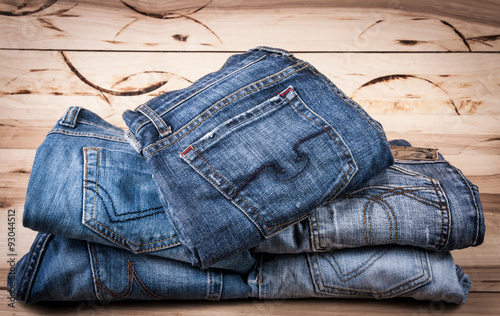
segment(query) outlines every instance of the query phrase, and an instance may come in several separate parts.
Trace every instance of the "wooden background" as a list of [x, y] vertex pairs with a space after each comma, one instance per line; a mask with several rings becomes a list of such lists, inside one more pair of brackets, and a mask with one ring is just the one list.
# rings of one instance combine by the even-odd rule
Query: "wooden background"
[[173, 313], [191, 315], [249, 314], [268, 315], [326, 315], [355, 313], [398, 314], [424, 314], [445, 313], [498, 315], [500, 308], [500, 7], [499, 1], [369, 0], [303, 1], [281, 0], [201, 0], [179, 1], [143, 0], [1, 0], [0, 8], [0, 289], [4, 290], [9, 258], [13, 257], [8, 249], [8, 210], [16, 210], [15, 260], [27, 252], [36, 233], [22, 227], [23, 204], [35, 150], [68, 106], [83, 106], [123, 128], [122, 112], [166, 91], [186, 87], [205, 74], [218, 69], [229, 55], [260, 45], [284, 48], [314, 65], [383, 124], [390, 138], [405, 138], [417, 146], [436, 147], [471, 180], [479, 186], [487, 225], [486, 239], [482, 246], [453, 252], [455, 260], [472, 279], [473, 286], [465, 305], [458, 307], [435, 302], [419, 302], [408, 299], [378, 301], [368, 300], [320, 299], [272, 301], [245, 300], [226, 302], [132, 302], [106, 304], [87, 302], [57, 306], [25, 306], [17, 302], [15, 309], [8, 307], [8, 292], [1, 291], [0, 310], [5, 315], [62, 314], [73, 313], [91, 315], [103, 314], [124, 315]]

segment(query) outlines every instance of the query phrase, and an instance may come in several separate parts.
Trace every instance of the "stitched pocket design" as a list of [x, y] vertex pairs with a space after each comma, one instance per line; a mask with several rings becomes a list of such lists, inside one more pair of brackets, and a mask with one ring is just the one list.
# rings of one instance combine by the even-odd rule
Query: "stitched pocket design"
[[394, 297], [413, 290], [431, 281], [431, 274], [427, 255], [425, 251], [417, 248], [392, 246], [378, 246], [378, 247], [346, 249], [323, 253], [307, 254], [315, 289], [319, 293], [335, 296], [350, 297], [372, 297], [377, 299]]
[[311, 110], [300, 98], [291, 86], [280, 94], [225, 122], [186, 148], [181, 157], [254, 222], [265, 236], [269, 236], [287, 227], [308, 215], [309, 211], [327, 199], [335, 196], [347, 185], [357, 169], [349, 150], [343, 141], [330, 124]]
[[219, 300], [222, 292], [222, 272], [212, 269], [194, 269], [189, 263], [152, 256], [135, 255], [125, 250], [111, 249], [107, 246], [88, 242], [88, 246], [95, 290], [99, 300], [113, 300], [128, 299], [151, 300], [180, 299], [198, 299]]
[[[328, 204], [318, 208], [310, 218], [312, 239], [315, 249], [319, 251], [349, 247], [358, 247], [367, 245], [400, 244], [418, 246], [433, 250], [440, 250], [447, 245], [450, 237], [451, 223], [451, 214], [445, 193], [436, 179], [396, 166], [392, 166], [383, 172], [372, 178], [362, 187], [339, 197]], [[341, 227], [342, 233], [337, 233]]]
[[179, 242], [172, 227], [167, 219], [157, 193], [152, 176], [148, 171], [143, 158], [137, 155], [121, 151], [115, 151], [102, 148], [84, 148], [84, 178], [83, 189], [84, 193], [83, 224], [98, 234], [111, 241], [134, 252], [147, 252], [177, 246]]

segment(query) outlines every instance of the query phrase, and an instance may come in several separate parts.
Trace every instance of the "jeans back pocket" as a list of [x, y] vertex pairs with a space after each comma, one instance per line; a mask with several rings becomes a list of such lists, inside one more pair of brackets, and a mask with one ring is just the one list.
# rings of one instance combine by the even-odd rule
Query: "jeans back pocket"
[[324, 201], [336, 195], [345, 188], [357, 170], [350, 151], [333, 127], [304, 103], [293, 88], [289, 88], [283, 92], [223, 123], [185, 149], [181, 157], [228, 199], [249, 217], [265, 236], [269, 236], [287, 227], [308, 215], [309, 211]]
[[167, 218], [161, 203], [151, 174], [148, 170], [145, 162], [141, 156], [132, 153], [102, 148], [83, 148], [84, 160], [83, 195], [84, 202], [83, 209], [83, 224], [93, 231], [116, 244], [135, 252], [148, 252], [178, 246], [179, 242], [173, 227]]
[[315, 289], [319, 293], [334, 296], [345, 297], [386, 298], [395, 297], [413, 290], [431, 281], [431, 273], [426, 251], [418, 248], [391, 246], [368, 247], [340, 250], [322, 253], [307, 254]]

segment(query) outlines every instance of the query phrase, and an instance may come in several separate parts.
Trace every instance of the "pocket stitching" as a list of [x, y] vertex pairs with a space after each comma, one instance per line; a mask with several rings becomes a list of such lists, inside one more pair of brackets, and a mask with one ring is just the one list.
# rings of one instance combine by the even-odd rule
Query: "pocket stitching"
[[[98, 195], [97, 190], [93, 190], [88, 188], [87, 184], [88, 180], [87, 181], [88, 169], [88, 159], [83, 159], [85, 160], [85, 164], [84, 168], [85, 172], [84, 183], [84, 206], [83, 204], [84, 212], [84, 220], [86, 225], [94, 231], [105, 237], [110, 238], [114, 242], [128, 249], [132, 250], [130, 246], [124, 244], [108, 235], [102, 235], [102, 232], [92, 225], [87, 219], [87, 209], [86, 205], [87, 197], [87, 190], [93, 191], [95, 195], [91, 215], [91, 220], [102, 227], [110, 233], [115, 235], [121, 238], [128, 243], [136, 247], [141, 247], [156, 243], [157, 243], [172, 239], [176, 237], [176, 235], [160, 240], [142, 244], [138, 245], [129, 241], [129, 240], [118, 234], [93, 218], [93, 212], [94, 214], [96, 200]], [[87, 156], [87, 150], [93, 150], [97, 151], [96, 176], [96, 180], [95, 184], [97, 189], [97, 185], [99, 170], [99, 162], [100, 148], [84, 148], [85, 156]], [[139, 253], [140, 252], [152, 251], [155, 250], [168, 247], [176, 244], [180, 244], [180, 242], [175, 242], [170, 244], [148, 249], [143, 249], [135, 252]]]
[[97, 277], [94, 277], [95, 283], [100, 289], [115, 297], [120, 297], [127, 298], [132, 293], [133, 287], [133, 280], [131, 283], [131, 279], [136, 281], [136, 282], [144, 293], [149, 296], [156, 299], [169, 299], [169, 297], [160, 296], [148, 289], [142, 280], [138, 275], [135, 269], [135, 263], [127, 259], [127, 285], [123, 293], [118, 293], [112, 290], [105, 286], [101, 279], [97, 253], [95, 245], [91, 245], [89, 242], [89, 246], [93, 248], [92, 249], [94, 255], [93, 258], [96, 264], [95, 269], [97, 273]]
[[[237, 195], [253, 210], [266, 226], [268, 230], [288, 224], [299, 220], [308, 216], [308, 214], [304, 215], [300, 217], [284, 223], [273, 226], [269, 226], [267, 223], [255, 209], [236, 191], [234, 189], [212, 166], [191, 146], [190, 148], [217, 174], [233, 191]], [[222, 193], [230, 199], [236, 204], [241, 206], [232, 196]], [[200, 172], [198, 173], [205, 174], [195, 166], [190, 163], [191, 166]], [[220, 188], [217, 184], [209, 180], [215, 187]], [[250, 216], [246, 210], [242, 206], [241, 208], [246, 214]], [[223, 192], [223, 190], [221, 189], [218, 191]]]
[[[344, 157], [346, 163], [349, 167], [349, 169], [345, 174], [342, 180], [337, 187], [325, 200], [326, 201], [330, 200], [337, 192], [340, 186], [341, 186], [348, 174], [350, 174], [352, 170], [352, 166], [349, 162], [350, 160], [346, 155], [344, 151], [337, 141], [330, 133], [327, 128], [320, 124], [314, 120], [308, 117], [299, 110], [292, 104], [288, 98], [286, 99], [288, 103], [299, 113], [303, 116], [317, 125], [324, 129], [329, 136], [334, 140], [337, 145], [337, 147], [341, 150]], [[297, 99], [305, 106], [305, 105], [298, 97], [298, 95], [296, 95]], [[354, 175], [351, 175], [351, 179], [352, 177]], [[316, 115], [317, 116], [321, 118], [320, 116]], [[352, 156], [351, 159], [352, 161]]]
[[[285, 98], [289, 105], [298, 113], [318, 126], [326, 132], [335, 143], [342, 153], [345, 162], [350, 169], [345, 172], [344, 176], [340, 182], [330, 195], [326, 197], [325, 201], [332, 199], [339, 190], [340, 186], [341, 187], [343, 183], [345, 188], [344, 180], [345, 181], [348, 175], [354, 176], [352, 173], [352, 159], [348, 158], [342, 147], [328, 129], [331, 126], [326, 127], [307, 116], [295, 106], [291, 103], [289, 99]], [[239, 205], [239, 203], [233, 199], [235, 194], [239, 196], [257, 215], [265, 225], [268, 230], [295, 222], [308, 216], [310, 214], [306, 214], [297, 218], [284, 223], [278, 224], [274, 226], [270, 226], [255, 209], [252, 205], [245, 200], [226, 180], [226, 179], [219, 174], [195, 149], [192, 145], [182, 154], [186, 161], [190, 162], [184, 155], [189, 149], [193, 149], [197, 156], [203, 160], [228, 186], [234, 193], [230, 195], [224, 194], [236, 204]], [[294, 91], [296, 99], [304, 106], [308, 109], [295, 92]], [[215, 182], [208, 180], [210, 183], [221, 190], [218, 191], [223, 192]], [[201, 174], [205, 174], [191, 163], [189, 164], [196, 169]], [[319, 115], [310, 110], [315, 116], [322, 119]], [[249, 215], [247, 211], [244, 212]]]
[[[335, 296], [336, 293], [328, 292], [326, 289], [333, 289], [343, 293], [337, 293], [339, 295], [347, 294], [348, 295], [367, 295], [375, 297], [383, 298], [387, 298], [396, 296], [403, 293], [416, 289], [419, 285], [424, 284], [431, 279], [431, 275], [429, 271], [426, 278], [426, 272], [424, 268], [425, 265], [430, 268], [428, 264], [428, 260], [426, 260], [426, 265], [423, 261], [423, 257], [427, 258], [427, 255], [421, 250], [416, 250], [419, 254], [421, 274], [412, 279], [407, 281], [404, 283], [395, 286], [383, 292], [375, 292], [368, 290], [364, 291], [353, 289], [348, 289], [327, 285], [325, 283], [321, 273], [321, 269], [318, 258], [320, 254], [316, 254], [317, 269], [320, 275], [321, 283], [321, 287], [326, 288], [324, 291], [318, 288], [319, 292], [327, 295], [331, 295]], [[389, 292], [394, 292], [403, 287], [407, 286], [421, 278], [425, 278], [422, 281], [411, 286], [409, 289], [405, 290], [403, 289], [398, 292], [392, 294]], [[375, 260], [370, 266], [374, 264], [377, 261], [390, 250], [392, 249], [392, 247], [386, 250], [383, 255]], [[326, 258], [325, 258], [332, 266], [337, 273], [337, 271], [330, 261]], [[317, 280], [318, 279], [314, 278], [314, 282], [317, 287]], [[360, 273], [356, 276], [360, 275], [363, 272], [367, 270], [365, 269]], [[353, 278], [353, 276], [349, 279], [345, 281], [348, 281]], [[320, 256], [324, 257], [323, 255]]]
[[[228, 105], [237, 100], [255, 91], [257, 91], [270, 85], [280, 81], [289, 76], [310, 66], [306, 64], [306, 65], [301, 68], [295, 70], [291, 73], [287, 75], [282, 78], [277, 79], [265, 85], [260, 86], [241, 95], [218, 108], [214, 112], [210, 114], [184, 134], [178, 138], [158, 149], [152, 152], [145, 155], [146, 160], [150, 156], [172, 145], [177, 142], [181, 139], [186, 136], [197, 127], [214, 114]], [[202, 113], [197, 116], [193, 121], [201, 117], [207, 111], [218, 105], [220, 103], [242, 91], [249, 87], [264, 81], [268, 79], [268, 77], [260, 80], [252, 83], [244, 87], [230, 95], [219, 101], [215, 104], [207, 109]], [[185, 126], [172, 134], [166, 138], [163, 139], [148, 146], [144, 149], [144, 154], [151, 148], [158, 145], [163, 142], [169, 140], [180, 133], [182, 131], [189, 127]], [[277, 76], [289, 69], [300, 66], [305, 62], [300, 62], [281, 71], [272, 75], [273, 76]]]

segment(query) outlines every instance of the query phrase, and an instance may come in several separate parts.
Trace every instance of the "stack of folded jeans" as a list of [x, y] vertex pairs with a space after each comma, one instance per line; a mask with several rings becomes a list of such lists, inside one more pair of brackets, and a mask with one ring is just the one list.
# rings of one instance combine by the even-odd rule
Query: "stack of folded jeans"
[[22, 302], [143, 299], [225, 299], [244, 298], [279, 299], [316, 297], [387, 298], [401, 296], [463, 304], [471, 285], [470, 280], [453, 261], [450, 250], [479, 245], [483, 242], [485, 227], [477, 188], [439, 154], [413, 147], [404, 140], [387, 142], [383, 127], [311, 65], [280, 49], [259, 47], [246, 53], [232, 56], [221, 69], [202, 78], [186, 89], [165, 93], [122, 115], [129, 129], [125, 132], [85, 109], [71, 106], [37, 150], [28, 188], [23, 218], [23, 225], [39, 232], [29, 253], [16, 266], [16, 298]]

